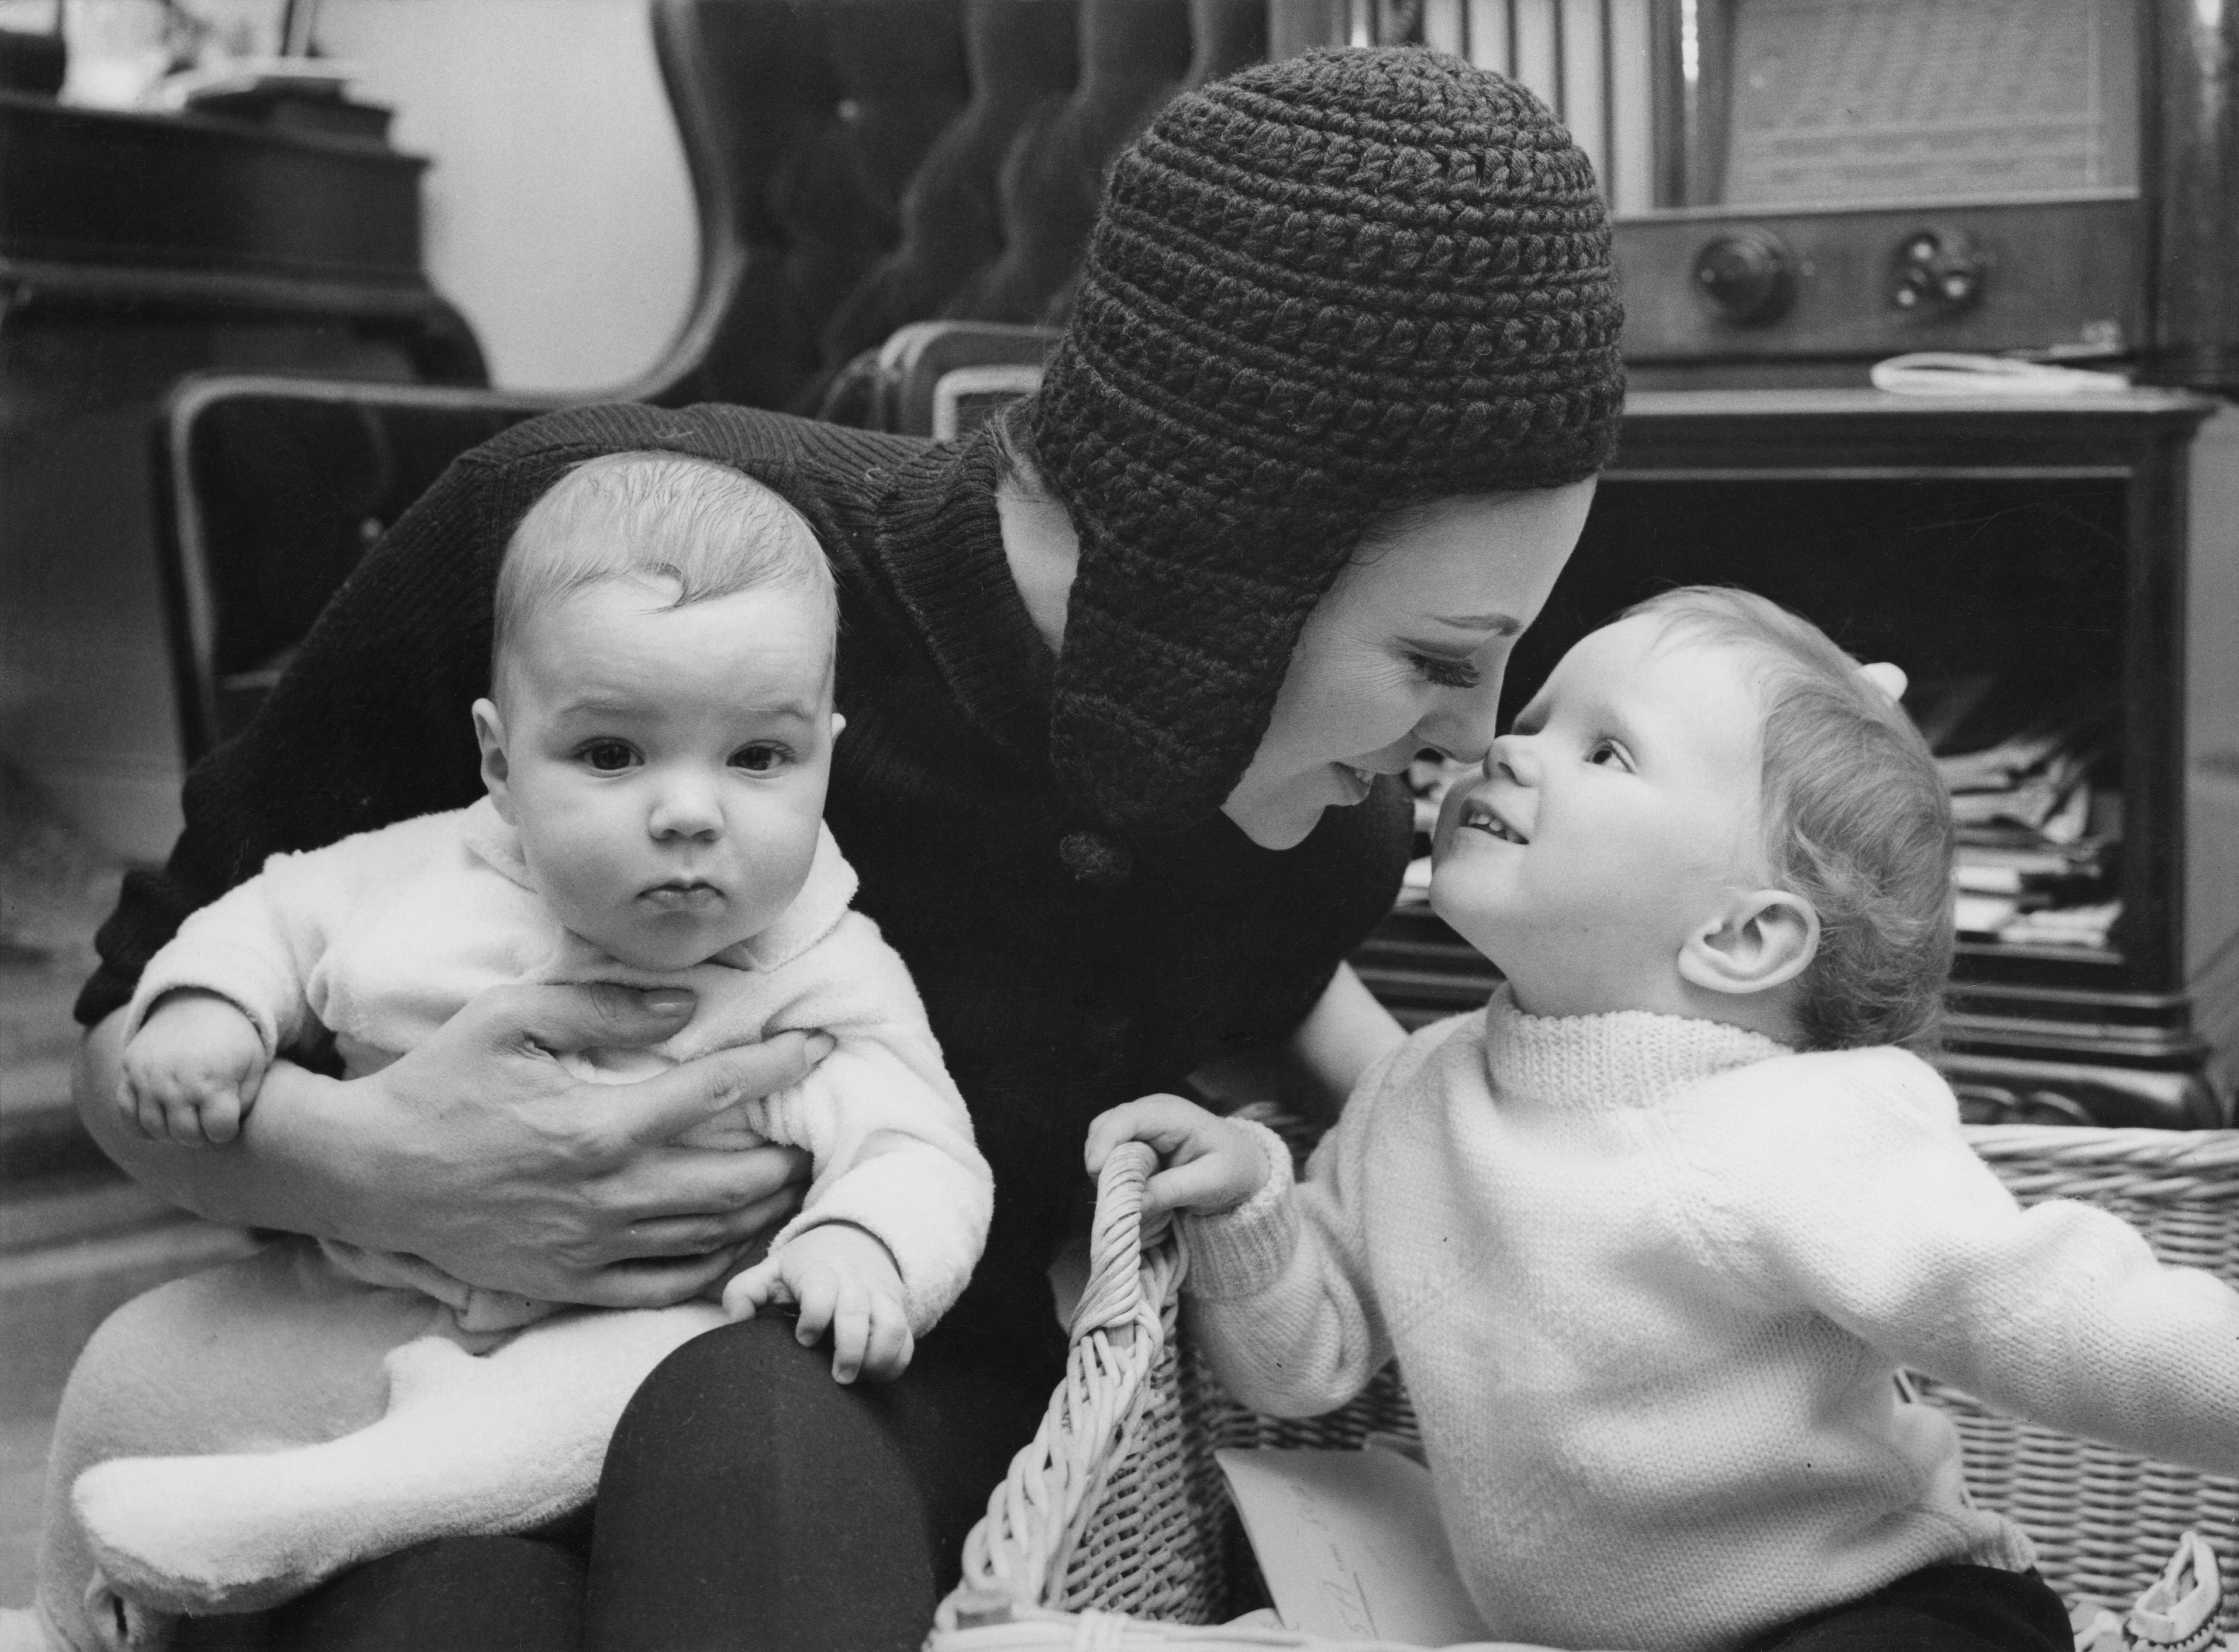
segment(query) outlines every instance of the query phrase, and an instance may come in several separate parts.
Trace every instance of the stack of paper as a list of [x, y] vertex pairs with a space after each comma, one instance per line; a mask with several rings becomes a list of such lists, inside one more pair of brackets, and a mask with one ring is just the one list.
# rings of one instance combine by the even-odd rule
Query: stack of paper
[[2120, 794], [2090, 786], [2091, 756], [2074, 733], [2050, 727], [2017, 733], [1981, 750], [1936, 760], [1952, 798], [1959, 839], [1954, 871], [1956, 925], [1962, 937], [2017, 945], [2103, 948], [2122, 908], [2111, 888], [2120, 836]]

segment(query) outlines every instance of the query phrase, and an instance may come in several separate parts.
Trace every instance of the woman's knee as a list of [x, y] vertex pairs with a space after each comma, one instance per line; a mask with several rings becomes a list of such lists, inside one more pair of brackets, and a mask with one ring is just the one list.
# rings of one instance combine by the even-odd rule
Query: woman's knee
[[915, 1648], [940, 1593], [953, 1582], [960, 1542], [1017, 1445], [1030, 1435], [1047, 1390], [1039, 1383], [959, 1367], [936, 1350], [893, 1384], [840, 1386], [830, 1377], [828, 1350], [800, 1348], [786, 1322], [757, 1320], [714, 1331], [676, 1351], [640, 1390], [615, 1433], [600, 1493], [587, 1611], [587, 1645], [595, 1649], [709, 1646]]

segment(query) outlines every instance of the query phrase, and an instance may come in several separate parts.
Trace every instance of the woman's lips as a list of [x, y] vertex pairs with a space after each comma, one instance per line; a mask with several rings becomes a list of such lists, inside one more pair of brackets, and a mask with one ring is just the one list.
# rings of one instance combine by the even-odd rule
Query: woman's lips
[[1349, 804], [1356, 804], [1364, 800], [1371, 794], [1377, 772], [1363, 769], [1349, 764], [1337, 763], [1331, 766], [1347, 795], [1345, 800]]

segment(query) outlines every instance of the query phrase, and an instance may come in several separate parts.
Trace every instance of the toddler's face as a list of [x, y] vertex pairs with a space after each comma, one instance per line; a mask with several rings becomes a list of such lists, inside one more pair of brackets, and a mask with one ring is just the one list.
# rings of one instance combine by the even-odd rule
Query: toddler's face
[[1568, 653], [1509, 733], [1495, 741], [1480, 780], [1450, 791], [1435, 834], [1432, 907], [1509, 977], [1520, 1007], [1542, 1015], [1663, 1007], [1680, 946], [1732, 891], [1764, 886], [1759, 790], [1761, 709], [1736, 652], [1672, 635], [1659, 618], [1641, 615], [1592, 633]]
[[702, 961], [764, 929], [799, 894], [814, 856], [836, 729], [831, 702], [832, 628], [815, 602], [797, 590], [770, 586], [671, 608], [665, 590], [635, 581], [602, 581], [563, 597], [534, 615], [508, 653], [500, 729], [502, 773], [491, 785], [500, 811], [517, 827], [531, 873], [561, 920], [628, 965], [671, 970]]

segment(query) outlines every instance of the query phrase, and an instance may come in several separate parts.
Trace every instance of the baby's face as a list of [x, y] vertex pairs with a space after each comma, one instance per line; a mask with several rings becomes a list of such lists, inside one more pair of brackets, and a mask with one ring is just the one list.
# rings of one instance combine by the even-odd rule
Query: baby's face
[[1571, 651], [1487, 757], [1483, 779], [1450, 791], [1435, 834], [1432, 907], [1509, 977], [1520, 1007], [1539, 1015], [1666, 1008], [1681, 945], [1735, 890], [1765, 887], [1759, 794], [1761, 709], [1737, 653], [1671, 634], [1661, 619], [1641, 615], [1592, 633]]
[[831, 700], [832, 631], [813, 600], [788, 587], [766, 587], [671, 608], [664, 591], [640, 581], [605, 581], [571, 594], [535, 614], [508, 651], [502, 687], [502, 778], [484, 764], [499, 810], [519, 829], [525, 858], [540, 889], [562, 922], [629, 965], [671, 970], [702, 961], [764, 929], [801, 892], [814, 855], [836, 730]]

